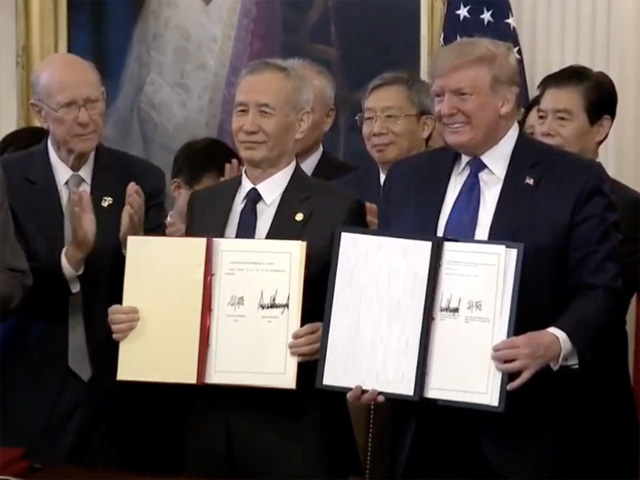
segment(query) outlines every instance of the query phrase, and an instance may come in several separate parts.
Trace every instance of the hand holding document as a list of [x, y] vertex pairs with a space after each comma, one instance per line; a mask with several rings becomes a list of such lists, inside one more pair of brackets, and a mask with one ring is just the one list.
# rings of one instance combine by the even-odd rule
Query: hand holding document
[[118, 379], [157, 382], [200, 383], [296, 388], [297, 358], [289, 352], [289, 342], [300, 323], [305, 254], [305, 242], [269, 240], [131, 237], [128, 245], [123, 304], [138, 307], [140, 323], [120, 345]]
[[353, 401], [368, 397], [381, 402], [378, 392], [385, 396], [417, 399], [424, 396], [442, 401], [501, 409], [504, 389], [503, 376], [496, 368], [491, 357], [493, 345], [510, 336], [515, 309], [519, 272], [520, 246], [484, 242], [463, 242], [393, 237], [350, 229], [340, 234], [330, 285], [325, 326], [325, 337], [317, 383], [322, 388], [350, 390], [357, 385], [372, 392], [363, 395], [359, 387], [349, 393]]

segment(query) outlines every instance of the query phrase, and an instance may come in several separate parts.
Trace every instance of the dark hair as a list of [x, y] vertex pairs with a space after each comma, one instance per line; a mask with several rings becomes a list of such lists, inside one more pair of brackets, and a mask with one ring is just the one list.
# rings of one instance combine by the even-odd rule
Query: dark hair
[[540, 93], [532, 98], [523, 110], [520, 123], [523, 128], [527, 118], [534, 109], [539, 106], [541, 97]]
[[221, 179], [224, 175], [225, 165], [229, 163], [234, 159], [240, 160], [239, 156], [231, 147], [221, 140], [214, 138], [206, 137], [199, 139], [191, 140], [180, 147], [174, 157], [171, 174], [171, 178], [181, 180], [188, 188], [192, 188], [200, 182], [205, 177], [209, 175], [213, 175]]
[[433, 115], [433, 104], [430, 84], [416, 75], [402, 71], [392, 71], [383, 73], [371, 80], [366, 87], [365, 92], [362, 98], [362, 103], [363, 109], [365, 100], [375, 91], [380, 88], [394, 86], [400, 86], [405, 88], [410, 102], [416, 109], [418, 114], [423, 115]]
[[571, 65], [550, 74], [543, 78], [538, 86], [541, 98], [548, 89], [574, 87], [579, 89], [582, 95], [589, 123], [593, 125], [599, 121], [605, 116], [609, 116], [613, 122], [616, 116], [618, 97], [615, 85], [611, 78], [603, 72], [595, 71], [588, 67], [581, 65]]
[[38, 126], [26, 126], [13, 131], [4, 136], [0, 142], [0, 156], [29, 149], [43, 142], [48, 137], [48, 130]]

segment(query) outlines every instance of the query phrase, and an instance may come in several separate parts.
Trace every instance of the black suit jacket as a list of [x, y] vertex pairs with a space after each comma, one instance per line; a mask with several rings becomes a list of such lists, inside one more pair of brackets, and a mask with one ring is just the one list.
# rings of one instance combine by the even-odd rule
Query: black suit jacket
[[7, 197], [7, 187], [4, 175], [0, 168], [0, 321], [4, 319], [9, 312], [18, 305], [32, 281], [30, 271], [23, 251], [17, 240]]
[[627, 306], [635, 294], [640, 292], [640, 193], [615, 179], [611, 178], [609, 182], [609, 190], [619, 212], [621, 225], [621, 250], [623, 265], [622, 275], [623, 277], [623, 293], [624, 297], [627, 301]]
[[[626, 465], [637, 464], [637, 442], [635, 457], [630, 459], [637, 436], [627, 363], [625, 320], [621, 312], [621, 272], [618, 245], [620, 239], [617, 209], [606, 191], [607, 177], [601, 165], [541, 143], [521, 134], [514, 148], [491, 225], [489, 240], [523, 242], [524, 252], [514, 335], [556, 326], [567, 334], [579, 354], [579, 368], [554, 371], [545, 367], [518, 390], [507, 393], [505, 413], [498, 414], [437, 406], [427, 417], [434, 429], [440, 420], [444, 429], [455, 432], [456, 427], [474, 432], [491, 462], [499, 472], [512, 478], [563, 478], [592, 474], [598, 458], [614, 473], [624, 459], [615, 456], [624, 450]], [[400, 161], [391, 168], [385, 182], [380, 229], [396, 233], [435, 236], [442, 205], [457, 154], [450, 149], [441, 148]], [[613, 435], [612, 424], [621, 431]]]
[[379, 207], [382, 199], [382, 187], [380, 183], [380, 171], [376, 164], [372, 162], [372, 164], [360, 168], [356, 171], [336, 180], [334, 184], [338, 187], [350, 193], [365, 202], [372, 203]]
[[[9, 186], [9, 201], [19, 239], [23, 245], [33, 276], [33, 285], [21, 307], [12, 318], [3, 322], [0, 332], [0, 349], [2, 374], [0, 380], [2, 394], [0, 431], [2, 445], [16, 445], [28, 447], [36, 440], [60, 391], [67, 370], [68, 330], [68, 302], [71, 292], [61, 267], [61, 253], [64, 246], [64, 218], [59, 195], [45, 142], [38, 146], [3, 158], [1, 163]], [[126, 188], [130, 182], [136, 182], [143, 190], [145, 197], [145, 232], [162, 234], [164, 230], [165, 208], [165, 181], [163, 172], [151, 163], [123, 152], [100, 145], [96, 148], [91, 194], [97, 227], [95, 247], [86, 260], [83, 273], [80, 277], [85, 327], [93, 373], [89, 383], [92, 389], [109, 385], [115, 377], [117, 349], [107, 322], [107, 307], [121, 302], [124, 270], [124, 258], [119, 238], [121, 213], [124, 206]], [[113, 200], [111, 204], [103, 206], [101, 201], [108, 196]]]
[[322, 154], [311, 176], [318, 179], [331, 181], [344, 176], [356, 170], [356, 167], [340, 160], [332, 155], [324, 148]]

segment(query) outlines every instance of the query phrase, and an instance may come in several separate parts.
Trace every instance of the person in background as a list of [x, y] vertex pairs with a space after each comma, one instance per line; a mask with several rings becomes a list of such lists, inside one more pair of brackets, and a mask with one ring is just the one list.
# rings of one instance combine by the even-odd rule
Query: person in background
[[215, 184], [223, 180], [239, 174], [240, 170], [239, 156], [231, 147], [221, 140], [209, 137], [188, 141], [177, 151], [173, 161], [171, 176], [170, 193], [174, 203], [166, 221], [166, 235], [171, 236], [184, 236], [187, 204], [192, 192]]
[[356, 120], [361, 128], [366, 148], [374, 162], [369, 166], [360, 168], [355, 172], [336, 181], [335, 184], [366, 202], [368, 224], [372, 228], [376, 228], [378, 207], [381, 200], [382, 187], [389, 168], [395, 163], [414, 154], [425, 151], [435, 129], [435, 120], [429, 83], [420, 78], [404, 72], [387, 72], [373, 79], [367, 86], [362, 103], [362, 113], [357, 115]]
[[129, 236], [163, 232], [165, 213], [164, 202], [166, 185], [163, 171], [147, 161], [101, 144], [106, 100], [101, 78], [94, 66], [76, 55], [54, 53], [37, 66], [31, 79], [31, 107], [36, 118], [49, 132], [47, 140], [27, 150], [3, 156], [0, 161], [8, 189], [8, 198], [17, 234], [25, 251], [34, 282], [14, 315], [2, 323], [0, 339], [1, 374], [0, 445], [26, 448], [29, 460], [35, 463], [96, 464], [106, 458], [109, 443], [106, 432], [117, 363], [117, 345], [112, 341], [107, 320], [107, 308], [122, 297], [126, 245]]
[[4, 320], [21, 301], [32, 282], [30, 271], [23, 251], [15, 235], [13, 222], [8, 203], [6, 185], [4, 175], [0, 168], [0, 321]]
[[304, 172], [315, 178], [331, 181], [344, 176], [356, 170], [354, 166], [337, 158], [326, 150], [323, 144], [323, 138], [333, 125], [336, 116], [335, 99], [335, 81], [327, 69], [321, 65], [308, 59], [296, 58], [291, 58], [286, 60], [287, 65], [297, 69], [310, 83], [313, 94], [313, 101], [311, 111], [311, 123], [305, 135], [296, 142], [296, 158]]
[[39, 144], [47, 138], [48, 132], [45, 128], [38, 126], [26, 126], [13, 131], [4, 136], [0, 141], [0, 156], [21, 151], [26, 150]]
[[540, 95], [535, 95], [530, 101], [527, 106], [523, 109], [522, 116], [520, 120], [520, 128], [526, 133], [530, 135], [535, 137], [537, 133], [537, 129], [539, 121], [538, 118], [538, 108], [540, 101]]

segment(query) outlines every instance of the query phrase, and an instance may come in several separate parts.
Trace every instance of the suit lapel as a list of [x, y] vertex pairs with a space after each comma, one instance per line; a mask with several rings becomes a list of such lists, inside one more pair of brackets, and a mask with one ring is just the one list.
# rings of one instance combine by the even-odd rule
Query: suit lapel
[[424, 223], [423, 228], [425, 233], [431, 235], [436, 235], [440, 214], [450, 179], [458, 154], [451, 150], [447, 149], [442, 151], [443, 158], [439, 159], [426, 159], [430, 164], [428, 167], [429, 174], [423, 178], [414, 179], [422, 184], [419, 188], [427, 193], [421, 197], [423, 204], [419, 206], [419, 211], [423, 212], [421, 216]]
[[235, 196], [241, 184], [242, 175], [239, 175], [221, 183], [217, 186], [219, 193], [219, 199], [216, 200], [216, 205], [212, 205], [210, 218], [211, 223], [209, 229], [213, 238], [223, 238], [224, 236], [230, 213], [232, 209]]
[[110, 159], [104, 146], [97, 145], [91, 184], [91, 191], [92, 203], [96, 220], [97, 230], [96, 244], [112, 244], [115, 236], [119, 236], [121, 216], [125, 200], [127, 184], [119, 178], [118, 171], [116, 167]]
[[327, 178], [331, 176], [329, 161], [326, 150], [323, 151], [320, 158], [313, 172], [312, 173], [312, 177], [316, 178], [323, 179]]
[[509, 164], [493, 218], [489, 234], [489, 240], [506, 241], [516, 241], [521, 222], [526, 217], [529, 205], [540, 181], [539, 159], [536, 142], [521, 132], [514, 148]]
[[26, 173], [25, 177], [28, 187], [31, 191], [29, 195], [33, 208], [33, 216], [39, 226], [42, 236], [52, 252], [60, 252], [64, 245], [64, 216], [58, 190], [47, 150], [47, 141], [41, 143], [41, 150], [36, 153], [37, 157], [31, 164], [31, 168]]
[[267, 235], [268, 239], [301, 239], [306, 224], [312, 214], [312, 212], [309, 205], [305, 203], [310, 196], [308, 185], [311, 181], [298, 165], [297, 165], [287, 186], [284, 191], [279, 203], [274, 217]]

